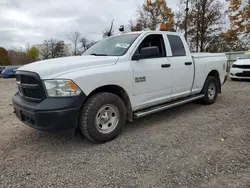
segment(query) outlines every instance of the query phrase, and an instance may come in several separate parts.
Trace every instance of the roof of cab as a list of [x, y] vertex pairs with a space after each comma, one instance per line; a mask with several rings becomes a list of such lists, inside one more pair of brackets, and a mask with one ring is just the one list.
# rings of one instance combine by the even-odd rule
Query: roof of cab
[[163, 31], [154, 31], [149, 30], [145, 31], [139, 31], [131, 32], [123, 33], [122, 35], [137, 34], [145, 34], [149, 33], [162, 34], [168, 34], [179, 35], [183, 35], [184, 33], [177, 32]]

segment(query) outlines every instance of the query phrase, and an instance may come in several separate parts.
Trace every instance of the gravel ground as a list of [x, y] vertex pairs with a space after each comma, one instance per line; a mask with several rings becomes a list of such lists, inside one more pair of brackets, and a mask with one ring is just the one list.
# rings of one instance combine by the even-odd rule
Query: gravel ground
[[223, 88], [223, 94], [219, 96], [215, 104], [210, 106], [205, 106], [193, 103], [182, 106], [137, 120], [133, 123], [128, 124], [123, 133], [116, 139], [108, 143], [97, 145], [93, 144], [82, 137], [79, 133], [75, 136], [73, 132], [61, 133], [51, 133], [38, 131], [20, 123], [12, 112], [11, 97], [16, 91], [14, 80], [0, 80], [0, 187], [104, 187], [196, 187], [223, 188], [250, 187], [250, 109], [250, 82], [234, 82], [228, 81]]

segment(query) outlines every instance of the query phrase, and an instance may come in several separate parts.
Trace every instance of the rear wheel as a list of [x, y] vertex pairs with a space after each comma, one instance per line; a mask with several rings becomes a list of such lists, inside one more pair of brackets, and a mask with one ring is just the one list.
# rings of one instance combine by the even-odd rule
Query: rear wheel
[[202, 103], [205, 104], [209, 105], [214, 103], [217, 97], [218, 93], [218, 78], [211, 76], [209, 76], [206, 81], [202, 92], [205, 96], [204, 97], [202, 100]]
[[88, 139], [94, 142], [98, 142], [98, 143], [110, 141], [117, 137], [124, 127], [126, 119], [126, 108], [124, 103], [120, 97], [111, 93], [98, 93], [88, 99], [85, 104], [81, 112], [79, 122], [79, 127], [83, 135]]

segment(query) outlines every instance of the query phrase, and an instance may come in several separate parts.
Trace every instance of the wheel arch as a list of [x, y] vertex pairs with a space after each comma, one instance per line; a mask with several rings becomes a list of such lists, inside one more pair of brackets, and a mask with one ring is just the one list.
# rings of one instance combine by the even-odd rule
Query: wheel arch
[[[211, 70], [206, 78], [206, 81], [208, 77], [211, 76], [218, 78], [217, 79], [217, 83], [218, 93], [221, 93], [221, 84], [220, 75], [218, 71], [216, 70]], [[204, 89], [204, 86], [203, 87]]]
[[105, 86], [101, 86], [95, 89], [87, 96], [86, 100], [92, 96], [98, 93], [102, 92], [106, 92], [114, 94], [120, 97], [123, 101], [126, 107], [127, 113], [127, 115], [126, 120], [130, 122], [134, 121], [133, 120], [133, 115], [131, 103], [129, 96], [125, 89], [120, 86], [116, 85], [103, 85]]

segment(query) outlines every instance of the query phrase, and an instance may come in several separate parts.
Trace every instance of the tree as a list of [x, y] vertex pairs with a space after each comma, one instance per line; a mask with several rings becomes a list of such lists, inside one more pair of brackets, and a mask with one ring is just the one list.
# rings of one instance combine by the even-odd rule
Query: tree
[[68, 39], [72, 42], [73, 46], [73, 55], [76, 56], [81, 55], [90, 47], [93, 42], [88, 40], [85, 36], [82, 36], [80, 32], [74, 31], [76, 32], [72, 32], [68, 35]]
[[80, 32], [74, 31], [76, 32], [71, 32], [68, 37], [68, 38], [73, 44], [73, 55], [76, 56], [80, 54], [82, 50], [79, 48], [82, 48], [78, 45], [81, 43], [81, 36]]
[[[223, 5], [219, 0], [193, 0], [191, 6], [191, 10], [189, 11], [188, 20], [188, 31], [187, 29], [188, 37], [188, 42], [190, 43], [191, 49], [192, 51], [196, 51], [196, 52], [200, 51], [202, 52], [207, 51], [207, 49], [213, 40], [217, 37], [221, 35], [221, 29], [223, 13], [222, 11]], [[186, 18], [185, 18], [180, 26], [180, 28], [184, 30]]]
[[111, 25], [109, 29], [105, 29], [103, 32], [103, 38], [106, 38], [111, 36], [114, 35], [113, 25], [114, 21], [114, 19], [111, 21]]
[[0, 47], [0, 65], [9, 65], [10, 64], [10, 60], [8, 55], [8, 51], [2, 47]]
[[81, 43], [81, 49], [83, 49], [79, 52], [81, 52], [80, 55], [81, 55], [88, 49], [96, 43], [95, 41], [90, 41], [84, 37], [82, 37], [80, 41]]
[[241, 46], [236, 45], [239, 43], [244, 43], [250, 47], [249, 43], [250, 37], [250, 0], [228, 0], [229, 2], [229, 7], [228, 11], [229, 15], [230, 25], [229, 29], [222, 35], [225, 41], [226, 41], [232, 45], [232, 49], [238, 46], [238, 50], [242, 50], [246, 47], [239, 45]]
[[59, 57], [63, 57], [69, 55], [68, 53], [67, 55], [67, 47], [64, 43], [64, 41], [59, 41], [55, 39], [48, 39], [50, 40], [45, 40], [40, 51], [40, 55], [41, 55], [43, 59], [55, 58]]
[[98, 42], [93, 41], [89, 41], [86, 46], [86, 50], [93, 46], [93, 45], [97, 43]]
[[248, 49], [246, 44], [240, 40], [232, 42], [225, 41], [223, 37], [221, 36], [219, 36], [214, 38], [206, 49], [206, 51], [213, 52], [221, 52], [238, 51], [246, 51]]
[[51, 49], [53, 53], [52, 54], [52, 58], [54, 58], [63, 57], [68, 55], [66, 52], [66, 48], [67, 48], [65, 44], [64, 45], [64, 41], [57, 41], [54, 48], [52, 49]]
[[20, 49], [10, 49], [8, 52], [11, 64], [14, 65], [22, 65], [32, 62], [33, 60], [26, 55], [26, 49], [22, 48], [18, 48]]
[[39, 52], [43, 60], [48, 59], [50, 58], [51, 54], [50, 45], [48, 41], [46, 39], [43, 44], [41, 50], [40, 48]]
[[31, 47], [29, 51], [27, 51], [26, 56], [34, 61], [38, 60], [39, 50], [35, 47], [33, 45], [32, 49]]
[[181, 30], [180, 27], [183, 22], [183, 21], [185, 18], [185, 13], [184, 15], [185, 11], [182, 7], [178, 7], [178, 9], [175, 13], [175, 31]]
[[88, 49], [87, 46], [88, 46], [88, 42], [87, 38], [83, 37], [80, 39], [81, 48], [81, 52], [80, 55]]
[[173, 13], [171, 8], [168, 7], [166, 1], [164, 0], [146, 0], [146, 1], [138, 11], [138, 17], [134, 25], [131, 20], [130, 22], [130, 26], [132, 31], [139, 31], [148, 28], [152, 30], [156, 30], [157, 27], [161, 24], [166, 24], [169, 30], [173, 31], [174, 27], [174, 13]]

